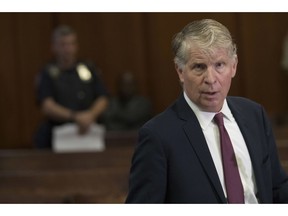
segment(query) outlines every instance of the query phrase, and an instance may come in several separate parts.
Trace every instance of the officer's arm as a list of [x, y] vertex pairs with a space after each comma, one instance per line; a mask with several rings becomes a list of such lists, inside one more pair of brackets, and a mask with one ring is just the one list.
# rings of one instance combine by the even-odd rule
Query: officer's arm
[[91, 107], [87, 110], [76, 112], [74, 116], [74, 121], [78, 124], [79, 128], [79, 133], [82, 134], [86, 133], [93, 122], [94, 123], [97, 119], [107, 107], [108, 105], [108, 98], [105, 96], [101, 96], [95, 100]]
[[54, 120], [59, 121], [73, 121], [74, 119], [74, 115], [75, 115], [73, 111], [60, 105], [54, 101], [55, 100], [51, 97], [48, 97], [44, 99], [42, 103], [42, 110], [45, 115]]
[[89, 112], [91, 112], [94, 121], [105, 111], [108, 105], [108, 98], [105, 96], [101, 96], [97, 98], [92, 105], [89, 110]]

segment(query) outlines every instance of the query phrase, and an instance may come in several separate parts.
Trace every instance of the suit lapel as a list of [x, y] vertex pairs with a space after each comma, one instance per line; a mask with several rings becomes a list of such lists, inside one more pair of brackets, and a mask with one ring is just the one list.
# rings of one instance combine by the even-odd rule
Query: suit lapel
[[215, 166], [203, 133], [200, 125], [196, 116], [189, 106], [185, 100], [183, 96], [178, 100], [178, 112], [181, 119], [186, 121], [183, 127], [183, 129], [188, 139], [198, 158], [205, 172], [217, 194], [219, 198], [220, 202], [225, 203], [227, 202], [220, 182]]

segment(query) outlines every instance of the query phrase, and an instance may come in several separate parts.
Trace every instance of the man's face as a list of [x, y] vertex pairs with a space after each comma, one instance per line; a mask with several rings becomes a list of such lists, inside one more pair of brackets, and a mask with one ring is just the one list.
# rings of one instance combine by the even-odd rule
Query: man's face
[[75, 60], [76, 59], [77, 51], [78, 51], [77, 38], [75, 34], [68, 34], [70, 35], [62, 36], [61, 36], [55, 39], [53, 43], [53, 50], [58, 60], [70, 62]]
[[206, 53], [197, 48], [191, 47], [188, 53], [188, 60], [184, 67], [180, 69], [176, 64], [176, 69], [180, 80], [183, 84], [183, 88], [190, 100], [194, 102], [202, 111], [211, 112], [217, 112], [221, 110], [224, 101], [229, 91], [232, 79], [235, 75], [238, 61], [237, 56], [233, 57], [228, 56], [227, 50], [218, 48], [215, 48], [212, 53]]

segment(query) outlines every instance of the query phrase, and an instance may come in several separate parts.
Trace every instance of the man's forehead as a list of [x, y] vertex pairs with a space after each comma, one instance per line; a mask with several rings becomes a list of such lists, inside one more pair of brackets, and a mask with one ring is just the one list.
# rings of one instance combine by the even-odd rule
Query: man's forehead
[[212, 60], [225, 59], [229, 58], [229, 54], [227, 49], [223, 48], [212, 48], [210, 49], [190, 48], [189, 53], [190, 59], [193, 60]]
[[70, 40], [77, 40], [77, 35], [75, 34], [68, 34], [66, 35], [60, 35], [54, 39], [54, 42], [60, 42]]

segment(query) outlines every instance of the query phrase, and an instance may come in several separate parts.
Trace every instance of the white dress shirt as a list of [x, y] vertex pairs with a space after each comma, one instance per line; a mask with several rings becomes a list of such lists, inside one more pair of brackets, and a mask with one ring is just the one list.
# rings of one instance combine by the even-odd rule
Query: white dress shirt
[[[229, 108], [226, 99], [220, 112], [224, 113], [224, 124], [227, 131], [231, 140], [236, 157], [237, 162], [242, 183], [244, 192], [245, 203], [258, 203], [256, 196], [257, 190], [255, 182], [254, 174], [249, 153], [244, 139], [236, 121], [235, 120]], [[184, 97], [187, 102], [195, 114], [201, 126], [203, 132], [215, 166], [225, 195], [226, 197], [226, 191], [223, 172], [220, 144], [220, 139], [219, 130], [217, 124], [213, 120], [216, 113], [212, 112], [205, 112], [200, 110], [188, 97], [184, 91]]]

